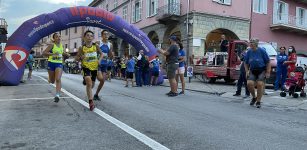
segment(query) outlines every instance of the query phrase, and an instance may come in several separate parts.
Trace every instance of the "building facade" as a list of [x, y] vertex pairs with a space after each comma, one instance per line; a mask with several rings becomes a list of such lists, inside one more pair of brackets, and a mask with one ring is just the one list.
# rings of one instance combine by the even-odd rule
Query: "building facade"
[[[94, 0], [89, 6], [102, 8], [120, 16], [128, 22], [136, 26], [144, 31], [152, 41], [154, 45], [158, 47], [167, 48], [169, 44], [168, 37], [171, 35], [176, 35], [183, 43], [188, 55], [195, 58], [204, 56], [205, 50], [215, 49], [219, 51], [220, 36], [225, 33], [227, 40], [234, 40], [236, 39], [245, 40], [249, 39], [250, 29], [251, 7], [245, 7], [247, 6], [251, 6], [251, 1], [223, 0]], [[135, 54], [136, 52], [124, 41], [115, 37], [114, 42], [115, 48], [119, 56], [127, 54]]]
[[[78, 51], [78, 49], [82, 44], [82, 38], [84, 31], [86, 27], [81, 26], [79, 27], [75, 27], [64, 30], [57, 32], [61, 34], [61, 42], [63, 45], [65, 53], [66, 52], [70, 53], [74, 53]], [[43, 51], [47, 48], [49, 44], [52, 44], [52, 33], [51, 35], [44, 37], [31, 49], [35, 51], [35, 55], [39, 57], [42, 57]]]
[[285, 46], [287, 47], [293, 45], [296, 49], [298, 53], [306, 53], [307, 51], [305, 44], [307, 40], [307, 0], [253, 0], [253, 11], [252, 15], [251, 36], [256, 37], [263, 41], [270, 42], [277, 48], [281, 46]]
[[[269, 42], [276, 47], [294, 45], [299, 53], [307, 53], [304, 43], [307, 39], [307, 0], [248, 0], [244, 1], [232, 0], [93, 0], [88, 6], [101, 8], [109, 11], [121, 17], [129, 23], [133, 24], [144, 31], [148, 36], [156, 47], [168, 48], [168, 37], [175, 34], [183, 43], [187, 54], [196, 59], [203, 57], [205, 52], [214, 50], [219, 51], [220, 36], [225, 33], [227, 40], [247, 40], [251, 37], [257, 37], [262, 41]], [[91, 27], [77, 27], [61, 31], [62, 41], [65, 51], [73, 53], [82, 43], [82, 36], [85, 30], [92, 30], [95, 34], [95, 41], [100, 40], [102, 29]], [[109, 38], [113, 44], [114, 50], [116, 56], [122, 56], [130, 54], [134, 55], [137, 52], [129, 44], [113, 35]], [[50, 42], [50, 36], [44, 38], [32, 48], [36, 51], [36, 55], [40, 55]]]

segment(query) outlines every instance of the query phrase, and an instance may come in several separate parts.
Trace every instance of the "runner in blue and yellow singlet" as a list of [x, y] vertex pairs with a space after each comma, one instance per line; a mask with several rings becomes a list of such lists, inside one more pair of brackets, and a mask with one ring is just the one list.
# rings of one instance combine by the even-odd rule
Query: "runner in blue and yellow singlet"
[[[103, 56], [102, 52], [99, 50], [99, 46], [94, 43], [93, 42], [94, 34], [93, 32], [89, 30], [85, 32], [83, 36], [85, 43], [82, 47], [79, 48], [76, 58], [77, 61], [81, 61], [84, 79], [86, 84], [86, 90], [89, 101], [89, 105], [91, 112], [95, 107], [95, 106], [93, 102], [93, 98], [92, 89], [95, 84], [96, 76], [100, 82], [101, 84], [102, 80], [99, 76], [97, 77], [97, 75], [98, 65], [101, 60]], [[97, 57], [100, 56], [99, 58]]]
[[52, 84], [56, 83], [56, 95], [54, 99], [54, 102], [59, 102], [60, 98], [61, 86], [61, 80], [62, 72], [63, 64], [62, 66], [63, 60], [63, 55], [68, 56], [69, 58], [69, 54], [65, 53], [64, 54], [64, 49], [62, 44], [60, 43], [61, 39], [61, 35], [58, 33], [54, 33], [52, 36], [53, 40], [53, 44], [51, 44], [44, 50], [43, 54], [46, 56], [48, 56], [48, 67], [49, 83], [53, 83]]
[[98, 78], [101, 78], [102, 80], [98, 86], [96, 92], [94, 96], [94, 100], [98, 100], [99, 101], [101, 100], [99, 96], [98, 95], [104, 84], [106, 74], [108, 66], [108, 62], [113, 56], [113, 51], [112, 53], [113, 48], [112, 44], [108, 41], [109, 36], [109, 32], [107, 30], [103, 30], [102, 32], [101, 30], [101, 34], [102, 40], [100, 42], [100, 47], [99, 45], [100, 50], [103, 54], [103, 59], [100, 61], [98, 71]]

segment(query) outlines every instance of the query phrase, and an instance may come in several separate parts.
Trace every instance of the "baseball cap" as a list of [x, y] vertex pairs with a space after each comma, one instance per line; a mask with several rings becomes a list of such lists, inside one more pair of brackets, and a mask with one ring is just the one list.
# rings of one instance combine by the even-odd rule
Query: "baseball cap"
[[177, 37], [173, 35], [174, 36], [171, 36], [168, 38], [174, 41], [177, 41]]

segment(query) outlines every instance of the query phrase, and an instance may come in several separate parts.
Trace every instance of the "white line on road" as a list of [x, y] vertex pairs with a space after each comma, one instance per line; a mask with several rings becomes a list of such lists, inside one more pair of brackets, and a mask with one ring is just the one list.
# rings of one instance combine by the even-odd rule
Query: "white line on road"
[[[42, 98], [29, 98], [15, 99], [0, 99], [0, 101], [18, 101], [33, 100], [47, 100], [54, 99], [54, 97], [46, 97]], [[72, 98], [70, 97], [59, 97], [62, 98]]]
[[[50, 85], [48, 84], [25, 84], [28, 85]], [[23, 86], [22, 84], [21, 86]]]
[[[168, 148], [159, 143], [145, 135], [136, 130], [122, 122], [113, 117], [109, 115], [97, 108], [96, 108], [92, 111], [99, 115], [105, 119], [118, 127], [134, 137], [145, 144], [151, 148], [155, 150], [169, 150]], [[74, 95], [62, 88], [62, 92], [66, 94], [81, 104], [87, 108], [89, 108], [89, 104], [83, 100]], [[47, 80], [40, 76], [37, 76], [46, 82], [48, 82]], [[53, 86], [55, 87], [56, 86], [52, 84], [52, 86]]]

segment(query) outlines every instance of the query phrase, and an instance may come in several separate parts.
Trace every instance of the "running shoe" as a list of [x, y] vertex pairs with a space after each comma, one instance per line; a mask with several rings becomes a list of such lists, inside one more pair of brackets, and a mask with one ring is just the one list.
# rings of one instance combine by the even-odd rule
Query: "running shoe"
[[171, 93], [167, 96], [172, 97], [178, 96], [178, 93], [171, 92]]
[[257, 108], [261, 108], [261, 102], [256, 102], [256, 106]]
[[95, 107], [93, 100], [89, 100], [89, 105], [90, 111], [93, 111]]
[[184, 91], [182, 91], [178, 94], [180, 95], [184, 95], [185, 94]]
[[92, 99], [99, 101], [101, 101], [100, 97], [98, 95], [94, 95], [94, 98]]
[[54, 102], [57, 103], [58, 103], [60, 99], [58, 95], [57, 94], [54, 98]]
[[256, 103], [256, 98], [252, 98], [252, 99], [250, 103], [251, 107], [252, 106]]
[[169, 91], [169, 92], [165, 94], [168, 95], [172, 93], [172, 91]]

